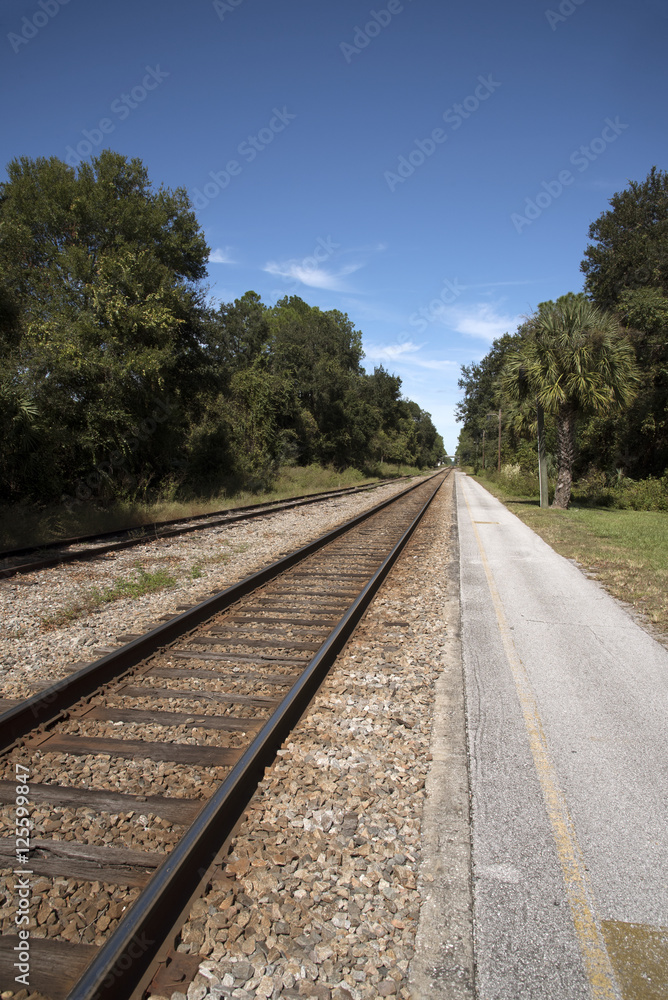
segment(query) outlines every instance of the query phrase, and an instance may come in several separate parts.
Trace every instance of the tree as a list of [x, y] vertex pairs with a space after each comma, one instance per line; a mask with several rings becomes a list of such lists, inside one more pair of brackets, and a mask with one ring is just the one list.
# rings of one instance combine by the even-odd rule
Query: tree
[[652, 286], [668, 294], [668, 173], [653, 167], [643, 183], [631, 182], [626, 190], [616, 193], [610, 200], [611, 209], [603, 213], [589, 228], [588, 235], [595, 243], [588, 246], [580, 266], [585, 275], [585, 290], [600, 308], [607, 310], [616, 309], [624, 291]]
[[[462, 366], [458, 386], [464, 390], [464, 396], [457, 405], [455, 412], [457, 421], [463, 423], [457, 450], [461, 462], [472, 464], [476, 467], [484, 431], [491, 432], [490, 417], [498, 413], [501, 403], [500, 379], [506, 357], [510, 351], [515, 350], [522, 333], [522, 326], [519, 332], [512, 335], [507, 333], [493, 341], [490, 351], [480, 362]], [[505, 413], [503, 417], [505, 427], [511, 430], [514, 442], [520, 425], [516, 419], [510, 424]]]
[[360, 332], [356, 330], [347, 315], [335, 310], [325, 312], [310, 306], [296, 295], [281, 299], [270, 312], [270, 335], [268, 349], [273, 371], [292, 381], [296, 385], [298, 407], [302, 415], [298, 421], [301, 433], [298, 444], [300, 460], [308, 462], [316, 459], [325, 463], [332, 462], [341, 469], [348, 465], [360, 466], [368, 456], [374, 421], [362, 396], [363, 371], [360, 363], [363, 356]]
[[8, 180], [0, 186], [0, 371], [5, 389], [0, 400], [3, 422], [12, 421], [16, 451], [3, 454], [0, 470], [10, 497], [46, 501], [77, 489], [85, 497], [105, 483], [108, 487], [129, 472], [146, 482], [168, 475], [183, 439], [190, 409], [207, 378], [202, 332], [204, 305], [197, 283], [204, 275], [208, 249], [184, 190], [153, 189], [142, 163], [107, 150], [75, 170], [58, 159], [15, 160], [8, 166]]
[[668, 466], [668, 174], [653, 167], [644, 183], [631, 182], [628, 188], [610, 198], [610, 207], [589, 228], [589, 238], [595, 241], [587, 247], [581, 269], [586, 275], [585, 288], [599, 308], [616, 310], [635, 349], [641, 382], [634, 404], [622, 420], [598, 419], [590, 426], [585, 454], [598, 457], [599, 463], [621, 467], [636, 476], [661, 475]]
[[233, 303], [221, 303], [213, 318], [212, 335], [209, 341], [210, 348], [214, 349], [220, 360], [227, 369], [236, 370], [252, 364], [266, 346], [269, 336], [269, 322], [267, 316], [267, 307], [263, 304], [259, 295], [253, 291], [248, 291]]
[[598, 309], [582, 295], [569, 294], [553, 302], [542, 303], [529, 322], [529, 333], [520, 348], [507, 356], [501, 379], [502, 388], [512, 399], [533, 399], [557, 420], [557, 483], [553, 506], [566, 510], [570, 501], [575, 445], [576, 421], [579, 415], [607, 413], [616, 406], [627, 406], [633, 398], [638, 379], [633, 351], [615, 317]]

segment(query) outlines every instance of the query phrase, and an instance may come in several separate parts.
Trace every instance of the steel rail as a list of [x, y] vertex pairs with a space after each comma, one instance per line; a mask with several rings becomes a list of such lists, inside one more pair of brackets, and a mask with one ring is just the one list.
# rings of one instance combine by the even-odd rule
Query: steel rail
[[68, 995], [68, 1000], [117, 1000], [136, 996], [139, 988], [148, 984], [156, 956], [168, 935], [174, 931], [174, 914], [183, 915], [207, 870], [214, 862], [227, 838], [231, 835], [277, 749], [300, 719], [376, 593], [438, 492], [438, 485], [298, 680], [216, 792], [208, 801], [184, 836], [156, 871], [146, 887]]
[[[285, 506], [276, 506], [271, 509], [255, 509], [260, 505], [253, 505], [248, 513], [222, 517], [216, 520], [155, 533], [151, 535], [147, 534], [89, 549], [63, 553], [28, 563], [22, 563], [9, 567], [0, 568], [0, 579], [34, 571], [69, 562], [84, 561], [96, 558], [109, 552], [117, 551], [154, 541], [165, 539], [211, 527], [217, 527], [268, 515], [272, 513], [321, 502], [333, 494], [323, 494], [303, 499], [296, 498], [296, 502], [280, 501], [267, 502], [266, 506], [281, 503]], [[360, 492], [377, 487], [352, 488], [352, 492]], [[350, 492], [350, 488], [346, 488], [346, 492]]]
[[388, 479], [366, 484], [323, 491], [316, 493], [289, 497], [216, 510], [191, 516], [159, 521], [91, 534], [55, 540], [21, 548], [0, 551], [0, 560], [7, 559], [55, 548], [90, 542], [100, 539], [111, 538], [132, 532], [141, 531], [148, 535], [162, 527], [193, 522], [225, 515], [247, 512], [282, 504], [294, 504], [298, 501], [308, 502], [353, 492], [362, 492], [398, 481], [405, 477], [399, 477], [393, 480]]
[[82, 699], [91, 697], [98, 689], [128, 672], [144, 660], [256, 589], [279, 575], [331, 541], [345, 533], [442, 473], [442, 472], [411, 486], [305, 545], [263, 569], [249, 576], [118, 649], [89, 664], [45, 689], [5, 711], [0, 717], [0, 753], [33, 730], [50, 724], [60, 715]]

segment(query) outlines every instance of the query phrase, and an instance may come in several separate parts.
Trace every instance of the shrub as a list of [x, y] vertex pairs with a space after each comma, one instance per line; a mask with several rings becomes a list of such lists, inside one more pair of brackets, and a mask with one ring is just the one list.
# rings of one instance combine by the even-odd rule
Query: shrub
[[621, 509], [629, 509], [641, 511], [668, 511], [668, 473], [659, 479], [651, 478], [636, 481], [625, 478], [621, 479], [614, 489], [615, 506]]
[[613, 478], [599, 470], [593, 469], [588, 472], [586, 476], [578, 480], [573, 489], [573, 498], [577, 503], [593, 506], [644, 511], [668, 511], [668, 473], [659, 479], [651, 478], [640, 480], [634, 480], [617, 475]]

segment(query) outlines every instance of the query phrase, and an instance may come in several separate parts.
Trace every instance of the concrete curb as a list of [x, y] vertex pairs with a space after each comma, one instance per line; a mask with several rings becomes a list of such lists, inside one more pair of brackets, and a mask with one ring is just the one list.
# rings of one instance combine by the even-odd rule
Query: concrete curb
[[443, 656], [443, 671], [436, 684], [431, 752], [433, 760], [427, 780], [422, 825], [423, 858], [420, 873], [422, 903], [416, 940], [416, 953], [410, 969], [410, 986], [413, 1000], [474, 1000], [473, 912], [471, 878], [470, 802], [466, 730], [465, 693], [461, 646], [459, 566], [459, 546], [455, 494], [454, 488], [452, 498], [451, 557], [447, 570], [448, 595], [443, 617], [450, 623], [449, 645]]

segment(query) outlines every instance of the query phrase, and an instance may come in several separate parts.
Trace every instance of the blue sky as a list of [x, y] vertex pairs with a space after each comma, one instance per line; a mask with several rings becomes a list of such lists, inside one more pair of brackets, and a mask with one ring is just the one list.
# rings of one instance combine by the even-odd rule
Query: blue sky
[[229, 301], [254, 288], [268, 305], [287, 294], [297, 294], [314, 306], [345, 311], [363, 333], [367, 368], [381, 363], [402, 377], [404, 393], [431, 413], [451, 453], [459, 432], [453, 416], [460, 365], [483, 358], [493, 338], [513, 329], [539, 302], [582, 287], [581, 263], [589, 224], [605, 210], [612, 194], [667, 163], [666, 43], [668, 23], [667, 0], [520, 0], [510, 3], [488, 0], [452, 5], [432, 0], [215, 0], [115, 0], [5, 0], [0, 15], [5, 121], [1, 140], [3, 165], [16, 156], [58, 156], [73, 163], [107, 147], [143, 160], [154, 183], [188, 188], [212, 251], [209, 269], [210, 296]]

